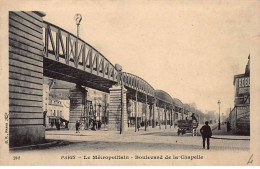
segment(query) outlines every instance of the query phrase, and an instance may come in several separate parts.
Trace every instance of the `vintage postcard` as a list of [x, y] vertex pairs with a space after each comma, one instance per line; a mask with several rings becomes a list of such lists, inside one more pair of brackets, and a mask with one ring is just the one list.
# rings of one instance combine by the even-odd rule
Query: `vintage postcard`
[[260, 164], [260, 83], [260, 1], [255, 0], [247, 1], [170, 1], [166, 0], [102, 1], [79, 0], [75, 1], [8, 1], [0, 0], [0, 24], [1, 28], [0, 55], [0, 107], [0, 165], [9, 166], [25, 165], [96, 166], [206, 166], [254, 166]]

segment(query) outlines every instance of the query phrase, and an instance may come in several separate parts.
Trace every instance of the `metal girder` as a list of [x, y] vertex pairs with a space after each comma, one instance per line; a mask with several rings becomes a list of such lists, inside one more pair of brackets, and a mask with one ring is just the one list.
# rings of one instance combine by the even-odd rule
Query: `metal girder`
[[[91, 81], [95, 84], [102, 83], [106, 83], [110, 85], [116, 84], [117, 80], [118, 73], [114, 65], [110, 61], [94, 48], [86, 42], [65, 30], [59, 27], [48, 22], [44, 21], [43, 25], [45, 37], [44, 42], [44, 47], [45, 53], [44, 57], [49, 59], [48, 64], [51, 60], [55, 61], [75, 69], [70, 69], [66, 68], [67, 71], [72, 70], [77, 74], [77, 70], [82, 74], [85, 70], [87, 78]], [[143, 79], [135, 75], [129, 73], [123, 72], [122, 75], [122, 82], [129, 90], [134, 91], [138, 91], [142, 95], [147, 95], [149, 103], [153, 101], [152, 100], [155, 96], [155, 91], [153, 87], [147, 82]], [[61, 68], [60, 66], [56, 68], [56, 69], [52, 67], [51, 73], [56, 71], [59, 75], [63, 74], [66, 75], [70, 74], [70, 78], [72, 78], [72, 73], [67, 72], [63, 72], [63, 70], [57, 70]], [[161, 100], [158, 102], [162, 102], [167, 105], [170, 104], [165, 100]], [[101, 86], [108, 86], [107, 91], [108, 91], [109, 86], [105, 84]], [[44, 68], [46, 73], [48, 68]], [[74, 83], [76, 81], [74, 77], [73, 79]], [[83, 81], [87, 81], [85, 77]], [[102, 87], [103, 91], [105, 89]]]

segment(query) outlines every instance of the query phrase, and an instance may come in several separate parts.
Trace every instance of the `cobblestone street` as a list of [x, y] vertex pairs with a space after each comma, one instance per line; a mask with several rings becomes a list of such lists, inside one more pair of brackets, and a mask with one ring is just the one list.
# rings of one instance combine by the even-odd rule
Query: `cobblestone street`
[[41, 148], [40, 151], [67, 151], [71, 150], [76, 151], [122, 151], [129, 150], [134, 151], [151, 150], [155, 151], [160, 150], [173, 150], [204, 151], [215, 151], [220, 150], [245, 151], [249, 150], [250, 143], [249, 136], [233, 136], [221, 135], [213, 136], [210, 141], [210, 150], [206, 150], [202, 149], [202, 140], [201, 136], [196, 136], [192, 137], [192, 135], [188, 133], [187, 134], [178, 136], [177, 133], [177, 129], [172, 128], [164, 129], [164, 125], [160, 131], [158, 128], [150, 128], [146, 131], [143, 129], [136, 133], [134, 132], [134, 128], [131, 128], [121, 136], [118, 132], [106, 131], [102, 130], [98, 131], [81, 131], [80, 133], [76, 133], [73, 131], [64, 130], [66, 131], [46, 131], [46, 139], [49, 140], [58, 142], [58, 145], [48, 146], [45, 148]]
[[[135, 133], [132, 127], [121, 136], [119, 132], [102, 130], [94, 131], [89, 130], [78, 133], [69, 130], [51, 131], [46, 131], [46, 141], [49, 143], [30, 147], [19, 147], [21, 148], [11, 150], [10, 156], [19, 156], [24, 159], [28, 160], [33, 159], [30, 165], [34, 165], [34, 161], [40, 162], [39, 161], [48, 156], [51, 160], [46, 163], [42, 162], [37, 164], [47, 165], [57, 163], [64, 165], [112, 165], [115, 159], [121, 159], [122, 164], [127, 165], [131, 165], [135, 164], [142, 165], [146, 164], [153, 165], [183, 165], [183, 161], [187, 165], [207, 165], [207, 161], [211, 161], [210, 165], [218, 165], [218, 161], [222, 161], [223, 164], [237, 161], [241, 164], [246, 165], [251, 155], [249, 150], [250, 144], [249, 136], [217, 135], [213, 135], [210, 141], [210, 150], [204, 149], [202, 147], [202, 140], [201, 136], [193, 136], [189, 133], [178, 136], [177, 132], [177, 128], [169, 128], [165, 129], [165, 125], [160, 128], [162, 129], [149, 127], [146, 132], [142, 127], [140, 131]], [[151, 160], [151, 158], [160, 158], [160, 160], [156, 159]]]

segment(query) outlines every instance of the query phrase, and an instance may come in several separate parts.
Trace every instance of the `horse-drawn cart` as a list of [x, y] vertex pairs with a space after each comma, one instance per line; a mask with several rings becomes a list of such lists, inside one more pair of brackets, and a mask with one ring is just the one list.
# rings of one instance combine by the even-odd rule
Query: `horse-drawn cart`
[[182, 135], [186, 133], [192, 133], [192, 136], [196, 136], [197, 135], [197, 131], [198, 123], [197, 121], [193, 119], [194, 120], [179, 120], [178, 123], [178, 132], [177, 130], [178, 135], [182, 134]]

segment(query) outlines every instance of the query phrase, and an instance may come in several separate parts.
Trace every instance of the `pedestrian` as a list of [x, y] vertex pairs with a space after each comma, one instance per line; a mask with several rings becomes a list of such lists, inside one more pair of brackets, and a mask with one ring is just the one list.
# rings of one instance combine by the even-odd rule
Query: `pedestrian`
[[137, 126], [138, 131], [139, 131], [140, 125], [140, 123], [138, 123]]
[[79, 133], [79, 123], [80, 122], [76, 121], [76, 133]]
[[142, 126], [140, 127], [144, 127], [144, 121], [142, 121], [140, 125]]
[[102, 129], [101, 128], [102, 123], [99, 119], [98, 124], [98, 130]]
[[57, 130], [60, 130], [61, 123], [58, 121], [57, 124]]
[[96, 131], [97, 123], [95, 119], [93, 121], [93, 126], [91, 130], [92, 130]]
[[200, 132], [202, 136], [203, 140], [203, 147], [205, 150], [205, 142], [207, 138], [207, 149], [211, 148], [210, 147], [210, 137], [212, 136], [212, 132], [210, 126], [208, 125], [208, 121], [206, 121], [204, 126], [200, 129]]
[[230, 123], [231, 122], [227, 121], [227, 132], [231, 131], [230, 130]]
[[55, 122], [55, 126], [58, 131], [58, 125], [56, 120]]

